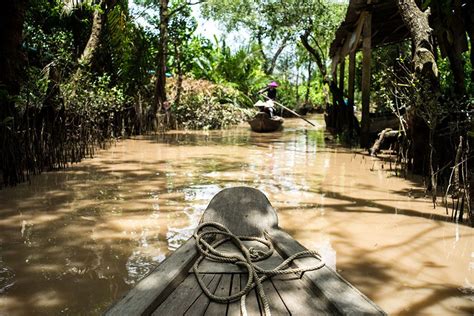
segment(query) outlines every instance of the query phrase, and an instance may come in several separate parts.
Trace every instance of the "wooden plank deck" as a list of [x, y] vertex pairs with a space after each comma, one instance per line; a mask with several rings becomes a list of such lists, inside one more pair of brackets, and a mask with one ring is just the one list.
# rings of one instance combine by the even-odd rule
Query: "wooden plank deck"
[[[320, 315], [337, 315], [341, 313], [320, 293], [316, 293], [299, 275], [288, 275], [276, 276], [263, 282], [263, 287], [273, 315], [285, 316], [290, 315], [310, 315], [316, 313]], [[240, 301], [225, 303], [211, 302], [199, 286], [192, 268], [184, 280], [163, 302], [151, 315], [157, 316], [162, 315], [240, 315]], [[204, 260], [201, 266], [199, 275], [213, 294], [220, 296], [228, 296], [245, 288], [248, 278], [247, 271], [243, 269], [237, 269], [235, 265], [213, 262]], [[246, 306], [248, 315], [263, 315], [263, 307], [254, 288], [246, 297]], [[260, 262], [259, 265], [268, 269], [274, 268], [284, 260], [277, 250], [271, 257]], [[218, 248], [229, 252], [236, 248], [229, 244], [224, 244]], [[253, 241], [247, 244], [252, 245]]]
[[[214, 294], [214, 295], [228, 297], [231, 290], [232, 285], [231, 280], [232, 282], [232, 274], [222, 274], [220, 282]], [[226, 315], [228, 307], [228, 304], [226, 303], [211, 302], [206, 310], [205, 315]]]
[[[237, 302], [230, 303], [228, 306], [227, 315], [230, 316], [239, 316], [241, 315], [240, 310], [240, 301], [235, 301]], [[241, 275], [236, 273], [232, 275], [232, 281], [231, 290], [230, 294], [234, 294], [239, 292], [240, 290], [240, 281]]]
[[[291, 315], [310, 315], [316, 313], [320, 315], [338, 315], [337, 310], [330, 306], [326, 300], [318, 298], [314, 292], [299, 278], [277, 277], [263, 281], [263, 287], [269, 303], [272, 315], [286, 316]], [[229, 303], [223, 303], [211, 302], [201, 289], [193, 273], [189, 273], [185, 280], [180, 284], [172, 294], [168, 296], [158, 308], [151, 314], [155, 316], [162, 315], [240, 315], [240, 301]], [[245, 287], [247, 280], [247, 275], [240, 273], [221, 273], [213, 274], [207, 273], [201, 275], [211, 292], [220, 296], [227, 296], [232, 293], [236, 293]], [[254, 288], [246, 298], [246, 306], [248, 315], [263, 315], [263, 309]]]

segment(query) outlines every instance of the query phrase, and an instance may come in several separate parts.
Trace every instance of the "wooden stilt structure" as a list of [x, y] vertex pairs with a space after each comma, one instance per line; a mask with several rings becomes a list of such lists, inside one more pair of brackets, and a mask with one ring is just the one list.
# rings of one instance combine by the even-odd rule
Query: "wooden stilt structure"
[[356, 53], [362, 50], [361, 81], [361, 118], [360, 145], [368, 148], [372, 130], [371, 125], [370, 113], [371, 61], [372, 49], [378, 46], [396, 43], [410, 38], [408, 29], [404, 24], [394, 0], [350, 0], [345, 19], [337, 30], [335, 39], [331, 45], [330, 54], [332, 61], [331, 73], [333, 80], [341, 90], [345, 91], [345, 59], [349, 56], [347, 95], [348, 99], [348, 105], [353, 106], [355, 102]]

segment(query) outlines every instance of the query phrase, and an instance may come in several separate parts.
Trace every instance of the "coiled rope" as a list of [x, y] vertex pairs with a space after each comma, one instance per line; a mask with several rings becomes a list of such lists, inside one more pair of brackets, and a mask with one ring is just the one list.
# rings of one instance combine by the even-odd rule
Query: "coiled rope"
[[[247, 316], [246, 306], [245, 302], [247, 294], [256, 286], [257, 294], [263, 305], [265, 316], [271, 316], [269, 304], [267, 298], [263, 289], [262, 282], [271, 277], [277, 275], [300, 273], [320, 269], [325, 265], [320, 256], [316, 251], [307, 250], [295, 254], [289, 257], [272, 270], [264, 270], [254, 263], [268, 258], [273, 255], [274, 249], [272, 242], [267, 238], [268, 234], [264, 232], [264, 238], [252, 236], [237, 236], [231, 232], [222, 224], [215, 222], [206, 222], [198, 226], [193, 236], [196, 240], [196, 245], [201, 255], [196, 261], [193, 267], [194, 272], [197, 280], [204, 293], [213, 301], [221, 303], [227, 303], [236, 301], [240, 299], [240, 306], [242, 315]], [[217, 296], [210, 292], [210, 291], [199, 276], [199, 265], [205, 258], [222, 263], [231, 263], [241, 267], [246, 267], [248, 274], [248, 280], [244, 289], [237, 293], [227, 296]], [[321, 262], [314, 266], [298, 268], [288, 268], [292, 261], [298, 258], [312, 256]], [[238, 249], [241, 253], [227, 253], [216, 250], [217, 247], [230, 240]], [[248, 248], [243, 244], [243, 241], [255, 241], [259, 242], [267, 247], [266, 251], [252, 247]], [[207, 240], [216, 240], [211, 245]], [[224, 238], [215, 238], [220, 236]]]

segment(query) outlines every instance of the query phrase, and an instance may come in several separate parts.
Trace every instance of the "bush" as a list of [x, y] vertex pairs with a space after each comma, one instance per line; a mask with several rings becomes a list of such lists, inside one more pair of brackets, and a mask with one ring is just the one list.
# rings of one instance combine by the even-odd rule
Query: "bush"
[[104, 140], [110, 137], [122, 136], [127, 133], [124, 131], [129, 124], [124, 124], [125, 115], [128, 122], [128, 109], [127, 105], [131, 104], [131, 98], [125, 95], [124, 91], [119, 87], [111, 85], [109, 75], [105, 74], [94, 79], [89, 76], [85, 76], [76, 82], [73, 81], [62, 85], [61, 89], [63, 94], [65, 107], [66, 111], [75, 115], [82, 120], [93, 129], [98, 131], [101, 136], [99, 140]]
[[[179, 128], [192, 129], [216, 129], [225, 128], [239, 123], [249, 118], [252, 114], [252, 110], [247, 108], [252, 102], [240, 92], [235, 89], [221, 85], [215, 84], [205, 80], [184, 79], [183, 83], [182, 90], [179, 104], [175, 102], [172, 106], [172, 110]], [[169, 82], [170, 100], [175, 100], [176, 94], [176, 80], [172, 78]]]

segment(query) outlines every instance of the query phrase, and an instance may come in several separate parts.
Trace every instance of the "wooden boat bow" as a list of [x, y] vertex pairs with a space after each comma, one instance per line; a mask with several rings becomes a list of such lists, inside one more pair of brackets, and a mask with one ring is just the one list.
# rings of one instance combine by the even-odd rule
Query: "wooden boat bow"
[[[191, 268], [199, 255], [196, 249], [195, 239], [191, 238], [164, 261], [151, 273], [145, 277], [116, 304], [104, 314], [112, 315], [240, 315], [239, 302], [224, 304], [210, 302], [197, 283], [195, 276]], [[363, 294], [327, 265], [319, 269], [305, 272], [302, 276], [275, 278], [262, 283], [273, 313], [280, 315], [306, 315], [313, 314], [348, 315], [386, 315], [381, 309]], [[269, 258], [258, 264], [265, 269], [272, 269], [285, 259], [299, 252], [308, 250], [278, 227], [278, 215], [265, 195], [258, 190], [247, 187], [235, 187], [222, 190], [210, 202], [201, 219], [201, 223], [219, 223], [228, 228], [233, 234], [243, 236], [264, 236], [269, 237], [277, 251]], [[226, 295], [239, 291], [247, 282], [245, 270], [230, 264], [217, 264], [210, 260], [204, 260], [199, 270], [199, 276], [216, 295]], [[262, 313], [261, 303], [254, 291], [247, 298], [247, 306], [250, 315]], [[317, 258], [306, 257], [293, 260], [294, 267], [306, 267], [316, 264]], [[232, 245], [223, 245], [223, 249], [230, 250]]]

